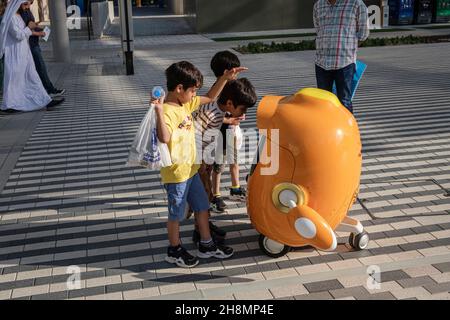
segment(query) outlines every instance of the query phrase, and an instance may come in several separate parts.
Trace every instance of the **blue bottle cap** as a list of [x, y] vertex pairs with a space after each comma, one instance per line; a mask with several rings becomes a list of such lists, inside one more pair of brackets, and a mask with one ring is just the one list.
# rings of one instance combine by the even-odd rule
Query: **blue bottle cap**
[[164, 95], [165, 97], [165, 92], [163, 88], [159, 86], [155, 86], [152, 90], [152, 97], [153, 97], [157, 99], [162, 98]]

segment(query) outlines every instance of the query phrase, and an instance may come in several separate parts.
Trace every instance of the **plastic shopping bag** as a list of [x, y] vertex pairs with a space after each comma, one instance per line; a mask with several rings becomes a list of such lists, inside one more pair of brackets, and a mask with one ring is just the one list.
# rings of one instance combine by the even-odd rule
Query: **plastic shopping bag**
[[141, 123], [138, 131], [131, 146], [127, 163], [125, 164], [128, 166], [138, 166], [147, 168], [153, 170], [155, 170], [172, 165], [172, 163], [169, 150], [167, 145], [159, 141], [157, 137], [156, 116], [154, 106], [151, 106]]
[[[356, 70], [354, 76], [352, 80], [352, 86], [351, 91], [352, 89], [351, 95], [351, 99], [352, 101], [354, 97], [359, 84], [362, 77], [368, 65], [358, 60], [356, 62]], [[333, 87], [333, 92], [335, 95], [337, 94], [336, 85], [334, 82]]]

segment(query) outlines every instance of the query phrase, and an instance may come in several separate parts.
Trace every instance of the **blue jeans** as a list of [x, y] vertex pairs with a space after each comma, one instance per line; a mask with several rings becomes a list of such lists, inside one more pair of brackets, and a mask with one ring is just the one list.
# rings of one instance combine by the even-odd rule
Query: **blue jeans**
[[333, 84], [334, 82], [336, 85], [337, 96], [343, 105], [353, 114], [353, 109], [351, 97], [352, 97], [352, 82], [356, 69], [356, 65], [353, 63], [343, 68], [335, 70], [326, 70], [316, 65], [315, 67], [316, 71], [317, 88], [325, 90], [332, 92]]
[[186, 181], [179, 183], [169, 183], [164, 185], [167, 192], [168, 200], [168, 208], [169, 212], [168, 219], [171, 221], [183, 221], [186, 216], [186, 211], [185, 213], [187, 203], [189, 204], [192, 210], [196, 213], [203, 211], [207, 211], [209, 208], [209, 199], [202, 182], [198, 173], [195, 174], [195, 175]]
[[53, 85], [48, 76], [46, 67], [45, 62], [42, 55], [41, 48], [38, 46], [33, 46], [35, 47], [30, 47], [35, 65], [36, 70], [39, 76], [44, 87], [48, 94], [53, 93], [57, 90], [55, 88]]

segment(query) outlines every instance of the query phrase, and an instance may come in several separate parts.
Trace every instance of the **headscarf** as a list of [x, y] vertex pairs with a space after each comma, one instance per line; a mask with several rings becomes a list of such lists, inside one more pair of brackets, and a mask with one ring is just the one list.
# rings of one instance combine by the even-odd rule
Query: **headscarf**
[[9, 0], [4, 15], [3, 15], [0, 27], [0, 57], [3, 57], [5, 49], [6, 40], [9, 28], [10, 28], [12, 20], [17, 12], [21, 4], [28, 2], [27, 0]]

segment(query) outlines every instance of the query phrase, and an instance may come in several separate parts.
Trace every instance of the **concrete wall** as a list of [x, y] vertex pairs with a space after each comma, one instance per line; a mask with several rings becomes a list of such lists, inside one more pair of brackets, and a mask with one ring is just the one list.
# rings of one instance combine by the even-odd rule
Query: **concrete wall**
[[[314, 4], [317, 0], [245, 0], [235, 1], [213, 0], [185, 0], [185, 3], [196, 12], [196, 18], [192, 18], [195, 29], [198, 33], [233, 32], [255, 31], [285, 29], [313, 28], [313, 22], [312, 13]], [[381, 0], [368, 0], [364, 2], [368, 5], [375, 4], [380, 5]], [[192, 11], [192, 9], [188, 9], [185, 11]]]

